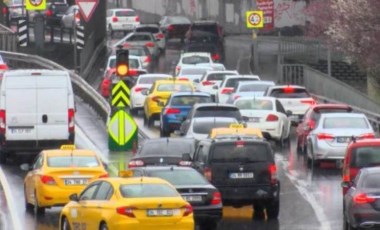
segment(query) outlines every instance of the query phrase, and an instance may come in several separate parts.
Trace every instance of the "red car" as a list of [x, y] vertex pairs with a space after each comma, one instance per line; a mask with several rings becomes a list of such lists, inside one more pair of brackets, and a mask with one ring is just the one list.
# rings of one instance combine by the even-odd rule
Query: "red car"
[[342, 174], [343, 176], [342, 180], [342, 184], [343, 196], [347, 192], [350, 187], [352, 182], [361, 168], [367, 167], [380, 166], [380, 138], [373, 139], [369, 138], [370, 139], [356, 140], [352, 141], [348, 146], [346, 152], [345, 158], [343, 164]]
[[313, 130], [320, 117], [320, 114], [324, 113], [345, 112], [352, 112], [352, 108], [348, 105], [342, 104], [315, 104], [310, 107], [305, 113], [303, 120], [299, 123], [297, 129], [296, 128], [297, 142], [297, 151], [300, 152], [306, 153], [306, 141], [307, 137], [311, 130]]

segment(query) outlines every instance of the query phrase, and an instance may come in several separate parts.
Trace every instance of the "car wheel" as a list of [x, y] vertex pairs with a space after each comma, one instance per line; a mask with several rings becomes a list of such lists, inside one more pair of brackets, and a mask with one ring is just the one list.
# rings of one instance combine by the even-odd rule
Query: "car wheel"
[[24, 192], [25, 206], [25, 210], [28, 212], [33, 212], [34, 206], [28, 202], [27, 198], [26, 187], [24, 184]]
[[70, 227], [70, 225], [66, 217], [62, 217], [61, 226], [61, 230], [68, 230], [72, 229]]
[[44, 207], [40, 207], [38, 203], [38, 199], [37, 197], [36, 190], [34, 195], [35, 197], [35, 201], [34, 210], [36, 215], [43, 215], [45, 213], [45, 209]]
[[284, 144], [285, 140], [283, 136], [284, 132], [284, 130], [283, 128], [280, 136], [280, 139], [276, 141], [276, 145], [280, 148], [283, 148], [284, 146]]
[[266, 208], [267, 215], [268, 219], [277, 219], [279, 214], [279, 209], [280, 203], [279, 205], [279, 201], [278, 199], [273, 201], [272, 200], [271, 204], [269, 204]]
[[106, 223], [102, 223], [99, 229], [102, 230], [108, 230], [108, 227]]
[[254, 218], [257, 219], [263, 219], [265, 218], [264, 207], [260, 204], [254, 204], [253, 206], [254, 214]]

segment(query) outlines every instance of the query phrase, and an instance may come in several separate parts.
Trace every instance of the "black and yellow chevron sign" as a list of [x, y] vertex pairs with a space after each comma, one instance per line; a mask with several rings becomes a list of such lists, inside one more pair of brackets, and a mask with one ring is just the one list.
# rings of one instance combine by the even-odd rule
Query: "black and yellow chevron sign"
[[112, 89], [112, 103], [111, 101], [112, 106], [117, 107], [130, 107], [130, 90], [126, 84], [121, 79]]

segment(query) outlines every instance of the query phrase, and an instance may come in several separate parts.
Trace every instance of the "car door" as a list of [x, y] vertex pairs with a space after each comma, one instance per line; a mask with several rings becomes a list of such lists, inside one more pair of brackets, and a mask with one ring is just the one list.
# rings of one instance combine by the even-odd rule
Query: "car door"
[[209, 149], [209, 145], [205, 144], [207, 143], [202, 143], [198, 145], [198, 146], [193, 159], [193, 168], [195, 169], [203, 175], [205, 167], [207, 167], [208, 155]]
[[80, 226], [85, 229], [96, 229], [98, 228], [97, 224], [99, 223], [94, 218], [96, 215], [95, 211], [96, 207], [96, 200], [94, 200], [96, 193], [99, 188], [101, 184], [101, 181], [97, 181], [89, 185], [81, 194], [79, 198], [79, 200], [76, 212], [77, 212], [77, 222], [80, 223]]
[[283, 137], [285, 138], [289, 137], [290, 132], [290, 128], [291, 124], [289, 119], [284, 108], [279, 100], [276, 100], [276, 112], [278, 113], [278, 117], [281, 119], [283, 126], [284, 130]]
[[309, 132], [309, 121], [312, 113], [312, 109], [310, 107], [305, 113], [305, 115], [301, 122], [299, 124], [296, 129], [297, 138], [299, 139], [298, 142], [301, 145], [299, 146], [304, 146], [306, 141], [306, 137]]
[[114, 209], [111, 210], [109, 201], [114, 193], [114, 189], [112, 185], [107, 181], [102, 181], [100, 184], [98, 189], [93, 199], [89, 205], [86, 215], [93, 219], [94, 226], [88, 226], [92, 228], [88, 228], [91, 229], [97, 229], [99, 221], [103, 219], [104, 216], [110, 216], [114, 215]]
[[36, 157], [32, 166], [32, 170], [28, 172], [25, 178], [25, 191], [28, 201], [30, 201], [35, 198], [34, 197], [35, 191], [35, 187], [36, 183], [40, 180], [40, 176], [41, 169], [43, 165], [43, 154], [41, 153], [37, 156]]

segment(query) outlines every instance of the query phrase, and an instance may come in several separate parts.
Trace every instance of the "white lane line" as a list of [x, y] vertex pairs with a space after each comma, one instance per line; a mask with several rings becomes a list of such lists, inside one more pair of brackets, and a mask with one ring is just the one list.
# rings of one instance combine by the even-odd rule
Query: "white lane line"
[[296, 177], [291, 175], [297, 171], [292, 170], [288, 171], [288, 162], [282, 155], [276, 154], [276, 162], [281, 164], [281, 165], [286, 176], [290, 179], [291, 183], [295, 186], [301, 195], [311, 206], [313, 209], [315, 213], [317, 218], [321, 225], [319, 230], [331, 230], [331, 225], [330, 227], [329, 221], [323, 210], [322, 206], [321, 206], [313, 195], [307, 188], [307, 183], [302, 182]]
[[[21, 220], [17, 214], [16, 210], [17, 210], [15, 203], [9, 184], [1, 167], [0, 168], [0, 183], [2, 184], [7, 202], [8, 207], [10, 214], [14, 230], [20, 230], [24, 229], [21, 227]], [[5, 228], [8, 229], [10, 228]]]

